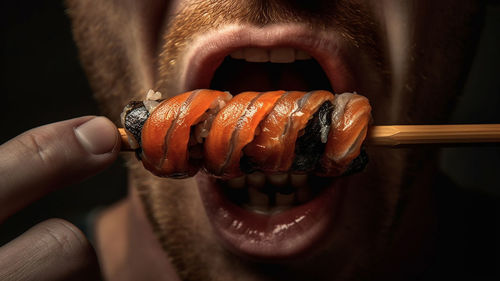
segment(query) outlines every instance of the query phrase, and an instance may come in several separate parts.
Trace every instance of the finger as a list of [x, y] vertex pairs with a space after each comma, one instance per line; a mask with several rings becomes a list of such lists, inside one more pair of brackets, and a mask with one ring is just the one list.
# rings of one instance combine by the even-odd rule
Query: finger
[[75, 182], [94, 174], [108, 166], [115, 160], [120, 148], [119, 137], [117, 129], [111, 121], [103, 117], [88, 116], [50, 124], [30, 130], [0, 146], [0, 204], [1, 208], [0, 217], [0, 222], [13, 213], [47, 193], [61, 186]]
[[0, 280], [100, 280], [100, 273], [95, 252], [81, 231], [69, 222], [59, 219], [52, 219], [34, 226], [22, 235], [0, 248]]

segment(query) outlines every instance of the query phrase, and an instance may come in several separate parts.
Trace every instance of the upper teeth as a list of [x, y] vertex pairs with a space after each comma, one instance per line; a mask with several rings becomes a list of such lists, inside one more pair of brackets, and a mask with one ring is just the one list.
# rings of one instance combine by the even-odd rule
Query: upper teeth
[[262, 62], [285, 63], [290, 63], [296, 60], [304, 60], [311, 59], [310, 55], [304, 51], [291, 48], [280, 48], [268, 49], [252, 47], [247, 48], [239, 49], [231, 53], [230, 56], [235, 59], [244, 59], [249, 62]]

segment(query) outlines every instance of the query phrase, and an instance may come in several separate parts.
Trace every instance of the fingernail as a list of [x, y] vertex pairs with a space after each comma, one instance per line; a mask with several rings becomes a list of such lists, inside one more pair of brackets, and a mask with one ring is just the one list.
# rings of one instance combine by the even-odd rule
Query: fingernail
[[107, 153], [112, 151], [115, 146], [117, 142], [117, 132], [116, 128], [110, 120], [104, 117], [95, 117], [74, 129], [77, 138], [81, 144], [89, 153], [97, 155]]

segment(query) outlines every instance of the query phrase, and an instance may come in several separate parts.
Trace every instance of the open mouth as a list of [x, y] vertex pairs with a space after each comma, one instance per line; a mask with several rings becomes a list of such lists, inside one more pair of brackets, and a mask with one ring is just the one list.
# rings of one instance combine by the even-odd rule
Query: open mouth
[[247, 91], [268, 91], [272, 89], [279, 90], [296, 90], [300, 91], [321, 90], [333, 91], [328, 78], [318, 62], [307, 53], [303, 51], [291, 48], [278, 48], [274, 49], [256, 48], [243, 48], [235, 51], [225, 58], [220, 66], [218, 67], [210, 84], [210, 88], [219, 90], [228, 91], [235, 94]]
[[[241, 177], [228, 180], [217, 179], [201, 173], [196, 176], [200, 193], [209, 219], [218, 237], [228, 249], [240, 255], [261, 261], [266, 260], [285, 260], [297, 258], [311, 252], [333, 226], [337, 212], [342, 189], [337, 179], [319, 177], [302, 173], [266, 174], [258, 171], [249, 173]], [[185, 82], [183, 91], [199, 88], [208, 88], [230, 92], [234, 95], [244, 91], [294, 90], [308, 91], [321, 89], [339, 93], [353, 90], [353, 79], [346, 66], [345, 57], [342, 53], [342, 41], [322, 34], [311, 34], [311, 30], [300, 27], [271, 26], [266, 28], [240, 27], [230, 27], [215, 34], [204, 35], [194, 43], [187, 57], [187, 61], [181, 81]]]

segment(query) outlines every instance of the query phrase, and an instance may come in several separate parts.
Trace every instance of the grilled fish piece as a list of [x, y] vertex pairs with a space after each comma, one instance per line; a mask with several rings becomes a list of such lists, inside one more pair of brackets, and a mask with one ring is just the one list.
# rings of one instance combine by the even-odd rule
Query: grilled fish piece
[[[232, 97], [229, 93], [210, 90], [196, 90], [194, 91], [185, 93], [163, 101], [153, 110], [143, 127], [141, 136], [142, 152], [141, 156], [144, 166], [149, 170], [156, 175], [165, 177], [182, 178], [193, 176], [199, 169], [201, 165], [201, 153], [195, 153], [202, 141], [199, 136], [210, 131], [210, 122], [213, 117]], [[190, 151], [194, 151], [190, 158]]]
[[371, 107], [367, 98], [363, 96], [351, 93], [344, 93], [336, 97], [333, 104], [335, 109], [332, 115], [332, 123], [324, 153], [320, 163], [320, 171], [316, 174], [324, 176], [338, 176], [344, 173], [355, 159], [360, 155], [361, 147], [366, 136], [369, 125], [371, 121]]
[[[250, 144], [245, 149], [245, 155], [247, 155], [253, 165], [266, 172], [286, 172], [290, 170], [295, 159], [295, 166], [300, 167], [301, 158], [310, 156], [303, 153], [307, 150], [302, 147], [295, 147], [298, 137], [303, 136], [305, 131], [306, 126], [323, 104], [327, 103], [331, 106], [335, 96], [329, 92], [325, 91], [298, 92], [294, 91], [285, 93], [282, 98], [280, 98], [271, 112], [260, 124], [260, 132]], [[329, 127], [326, 121], [325, 126], [319, 125], [318, 132], [322, 137], [322, 144], [326, 143]], [[307, 146], [312, 146], [314, 143], [303, 143]]]
[[236, 96], [222, 109], [219, 112], [215, 118], [211, 129], [204, 146], [205, 165], [208, 172], [218, 177], [233, 177], [243, 174], [239, 168], [240, 160], [243, 155], [243, 148], [254, 139], [255, 132], [259, 124], [269, 113], [273, 109], [275, 104], [283, 95], [285, 91], [263, 92], [265, 93], [251, 92], [245, 92]]

